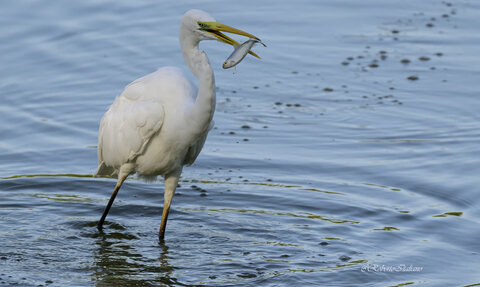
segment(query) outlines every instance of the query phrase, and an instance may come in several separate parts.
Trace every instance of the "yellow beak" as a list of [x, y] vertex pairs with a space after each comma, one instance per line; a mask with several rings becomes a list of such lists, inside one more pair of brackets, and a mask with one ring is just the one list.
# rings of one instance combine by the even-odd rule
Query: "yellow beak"
[[[258, 37], [246, 32], [229, 26], [218, 22], [197, 22], [200, 26], [202, 31], [208, 32], [216, 36], [219, 41], [229, 44], [235, 47], [241, 44], [240, 43], [220, 32], [222, 31], [235, 34], [244, 36], [255, 39], [261, 41]], [[260, 59], [261, 59], [255, 52], [249, 51], [248, 53]]]

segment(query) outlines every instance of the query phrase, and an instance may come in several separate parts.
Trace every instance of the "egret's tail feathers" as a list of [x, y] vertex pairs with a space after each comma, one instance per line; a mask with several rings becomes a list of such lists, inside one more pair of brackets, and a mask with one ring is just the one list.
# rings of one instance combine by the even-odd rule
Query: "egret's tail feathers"
[[117, 171], [112, 167], [106, 166], [104, 162], [102, 161], [98, 166], [97, 170], [94, 174], [94, 177], [108, 176], [115, 177], [117, 176]]

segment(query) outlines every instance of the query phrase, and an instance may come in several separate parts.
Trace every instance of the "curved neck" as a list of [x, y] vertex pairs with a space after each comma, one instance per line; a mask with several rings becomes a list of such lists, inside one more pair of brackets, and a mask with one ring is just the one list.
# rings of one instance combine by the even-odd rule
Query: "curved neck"
[[207, 56], [204, 51], [201, 51], [198, 46], [199, 41], [194, 39], [191, 35], [186, 35], [181, 32], [180, 35], [180, 43], [182, 50], [183, 57], [192, 73], [197, 77], [199, 86], [196, 100], [189, 116], [189, 119], [192, 124], [198, 127], [199, 134], [207, 131], [214, 114], [216, 102], [215, 84], [214, 75]]

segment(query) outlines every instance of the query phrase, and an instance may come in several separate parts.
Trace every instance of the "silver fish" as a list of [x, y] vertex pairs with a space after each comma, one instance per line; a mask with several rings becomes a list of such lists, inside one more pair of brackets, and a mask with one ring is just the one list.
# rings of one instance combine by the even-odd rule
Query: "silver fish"
[[227, 69], [235, 66], [241, 62], [249, 52], [252, 47], [257, 43], [260, 43], [266, 47], [266, 45], [260, 41], [256, 39], [250, 39], [240, 45], [236, 46], [234, 50], [230, 56], [224, 62], [222, 68]]

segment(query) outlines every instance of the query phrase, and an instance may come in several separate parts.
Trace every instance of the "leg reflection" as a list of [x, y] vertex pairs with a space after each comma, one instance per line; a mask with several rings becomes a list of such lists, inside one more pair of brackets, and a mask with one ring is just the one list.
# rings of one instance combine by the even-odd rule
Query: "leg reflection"
[[123, 230], [110, 230], [97, 233], [98, 237], [95, 243], [97, 247], [93, 253], [94, 259], [93, 265], [89, 268], [92, 272], [92, 280], [99, 286], [156, 286], [160, 285], [173, 286], [186, 286], [181, 283], [173, 276], [175, 268], [170, 265], [168, 253], [168, 246], [164, 244], [157, 245], [152, 243], [150, 236], [146, 239], [142, 236], [129, 233], [125, 228], [119, 228]]

